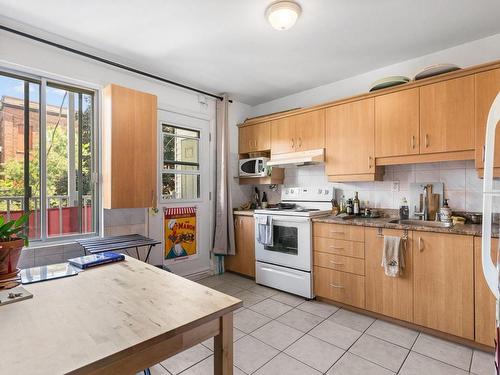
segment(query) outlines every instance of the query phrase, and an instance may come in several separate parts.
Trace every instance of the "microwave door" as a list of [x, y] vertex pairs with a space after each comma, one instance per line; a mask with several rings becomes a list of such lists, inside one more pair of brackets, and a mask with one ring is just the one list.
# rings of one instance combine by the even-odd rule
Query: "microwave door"
[[256, 170], [257, 160], [249, 160], [242, 163], [240, 169], [244, 174], [250, 175], [254, 175], [256, 174]]

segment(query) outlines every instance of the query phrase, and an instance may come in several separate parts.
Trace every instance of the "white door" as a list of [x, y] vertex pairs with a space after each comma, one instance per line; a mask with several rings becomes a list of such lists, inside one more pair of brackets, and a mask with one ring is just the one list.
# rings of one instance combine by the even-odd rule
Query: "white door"
[[[212, 207], [209, 196], [212, 183], [211, 173], [213, 160], [209, 139], [211, 121], [159, 109], [158, 114], [159, 125], [158, 140], [158, 214], [149, 213], [149, 236], [162, 241], [162, 252], [155, 252], [152, 263], [157, 264], [165, 263], [175, 274], [186, 276], [208, 271], [210, 267], [210, 258], [212, 218]], [[182, 259], [165, 261], [164, 216], [165, 208], [196, 207], [197, 234], [196, 239], [197, 255]], [[175, 147], [171, 147], [171, 143], [175, 143]]]

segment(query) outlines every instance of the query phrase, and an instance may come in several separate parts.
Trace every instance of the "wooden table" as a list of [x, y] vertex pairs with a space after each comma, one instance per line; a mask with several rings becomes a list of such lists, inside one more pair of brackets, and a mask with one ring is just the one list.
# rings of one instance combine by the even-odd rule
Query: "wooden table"
[[0, 372], [8, 374], [134, 374], [211, 337], [215, 337], [214, 354], [214, 374], [233, 374], [233, 312], [243, 304], [240, 300], [134, 259], [127, 256], [125, 261], [89, 269], [76, 276], [24, 286], [34, 294], [32, 299], [0, 307]]

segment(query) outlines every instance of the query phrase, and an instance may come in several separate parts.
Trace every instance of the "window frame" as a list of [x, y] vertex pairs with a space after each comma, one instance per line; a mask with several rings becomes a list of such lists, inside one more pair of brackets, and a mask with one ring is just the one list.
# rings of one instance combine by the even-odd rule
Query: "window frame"
[[40, 157], [39, 163], [40, 193], [40, 238], [30, 239], [29, 249], [50, 244], [53, 245], [59, 243], [71, 243], [80, 238], [98, 237], [102, 232], [102, 198], [101, 200], [102, 189], [100, 175], [101, 170], [100, 166], [101, 162], [101, 147], [100, 106], [101, 90], [94, 85], [82, 83], [75, 80], [67, 79], [62, 79], [52, 76], [34, 74], [26, 71], [20, 71], [16, 69], [12, 69], [7, 66], [0, 65], [0, 74], [9, 77], [39, 84], [39, 106], [40, 110], [39, 115], [39, 151], [40, 155], [45, 155], [46, 151], [46, 129], [46, 88], [50, 87], [64, 89], [74, 89], [83, 94], [92, 95], [93, 116], [92, 137], [92, 167], [91, 180], [94, 191], [94, 207], [92, 211], [92, 219], [94, 223], [94, 231], [87, 233], [80, 233], [55, 236], [48, 236], [47, 223], [48, 219], [47, 202], [47, 161], [45, 157]]

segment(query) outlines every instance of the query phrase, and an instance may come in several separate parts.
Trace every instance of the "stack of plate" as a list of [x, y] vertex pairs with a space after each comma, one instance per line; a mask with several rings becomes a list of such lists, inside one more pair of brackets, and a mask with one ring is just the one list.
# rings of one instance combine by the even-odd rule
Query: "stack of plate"
[[433, 65], [426, 67], [419, 72], [415, 75], [414, 80], [419, 80], [446, 73], [447, 73], [461, 69], [461, 68], [456, 65], [452, 64], [435, 64], [437, 65]]
[[411, 80], [407, 77], [403, 76], [391, 76], [383, 78], [382, 78], [378, 80], [373, 83], [372, 84], [369, 90], [371, 92], [377, 90], [394, 86], [406, 83], [407, 83]]

